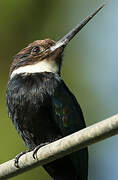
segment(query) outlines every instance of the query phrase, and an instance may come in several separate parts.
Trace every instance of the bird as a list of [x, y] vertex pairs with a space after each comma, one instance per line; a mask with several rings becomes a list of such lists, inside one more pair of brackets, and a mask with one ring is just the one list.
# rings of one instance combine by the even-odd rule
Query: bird
[[[10, 75], [6, 92], [6, 99], [9, 117], [11, 118], [14, 125], [19, 134], [22, 138], [24, 140], [25, 144], [29, 150], [33, 150], [37, 147], [45, 145], [82, 129], [86, 127], [84, 117], [80, 106], [75, 97], [69, 89], [65, 83], [61, 76], [61, 70], [63, 58], [64, 50], [68, 43], [104, 6], [106, 4], [103, 4], [91, 15], [86, 18], [78, 25], [74, 28], [61, 39], [56, 42], [50, 39], [38, 40], [31, 43], [15, 55], [12, 63], [10, 69]], [[88, 180], [88, 150], [86, 146], [84, 149], [74, 152], [64, 157], [44, 165], [43, 166], [44, 168], [53, 179], [54, 180]]]

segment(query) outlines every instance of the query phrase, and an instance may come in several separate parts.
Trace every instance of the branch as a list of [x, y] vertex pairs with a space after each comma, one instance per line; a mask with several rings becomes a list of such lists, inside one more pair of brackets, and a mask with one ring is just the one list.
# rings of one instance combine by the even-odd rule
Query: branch
[[50, 162], [60, 158], [71, 153], [81, 149], [91, 144], [93, 144], [102, 140], [110, 137], [117, 134], [118, 132], [118, 115], [115, 115], [107, 119], [93, 125], [77, 132], [63, 138], [48, 145], [44, 146], [38, 150], [37, 155], [37, 159], [33, 159], [32, 155], [33, 153], [33, 151], [29, 152], [21, 157], [19, 160], [19, 164], [20, 168], [16, 168], [14, 165], [14, 159], [11, 160], [0, 165], [0, 180], [3, 179], [7, 179], [14, 176], [24, 172], [37, 166], [46, 164]]

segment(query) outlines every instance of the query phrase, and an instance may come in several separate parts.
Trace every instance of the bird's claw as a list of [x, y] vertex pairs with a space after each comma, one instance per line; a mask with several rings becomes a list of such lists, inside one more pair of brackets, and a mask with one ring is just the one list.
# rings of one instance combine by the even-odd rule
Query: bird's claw
[[21, 168], [19, 166], [19, 161], [20, 157], [30, 151], [31, 150], [27, 150], [27, 151], [22, 152], [18, 154], [15, 158], [14, 166], [17, 168]]
[[39, 145], [36, 147], [35, 148], [33, 152], [33, 158], [36, 159], [37, 157], [37, 151], [42, 147], [50, 143], [48, 142], [44, 142], [46, 143], [43, 143]]

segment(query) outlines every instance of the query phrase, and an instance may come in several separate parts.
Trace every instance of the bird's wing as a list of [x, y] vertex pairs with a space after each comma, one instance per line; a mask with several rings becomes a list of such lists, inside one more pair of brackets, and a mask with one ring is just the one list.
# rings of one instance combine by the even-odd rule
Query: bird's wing
[[[63, 81], [61, 81], [61, 82], [55, 91], [54, 96], [51, 97], [53, 111], [52, 112], [53, 119], [56, 123], [60, 129], [63, 136], [65, 136], [67, 135], [75, 132], [86, 127], [82, 111], [75, 97], [69, 90]], [[82, 180], [86, 180], [88, 175], [88, 152], [87, 148], [85, 148], [81, 150], [71, 154], [70, 157], [74, 166], [75, 166], [76, 172], [78, 173], [78, 177], [82, 177]]]
[[54, 94], [51, 98], [52, 104], [52, 115], [54, 120], [60, 128], [63, 135], [65, 136], [69, 134], [73, 133], [81, 129], [85, 128], [85, 123], [81, 108], [80, 107], [76, 99], [72, 93], [69, 90], [63, 81], [61, 81], [61, 82], [55, 90]]

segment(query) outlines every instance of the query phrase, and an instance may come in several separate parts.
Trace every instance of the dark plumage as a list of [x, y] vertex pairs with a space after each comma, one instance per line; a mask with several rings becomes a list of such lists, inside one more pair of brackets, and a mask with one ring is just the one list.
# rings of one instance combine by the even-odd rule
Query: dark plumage
[[[10, 80], [8, 84], [7, 95], [8, 112], [17, 130], [25, 142], [26, 146], [30, 149], [34, 148], [38, 145], [47, 142], [51, 142], [59, 138], [63, 137], [67, 135], [75, 132], [83, 128], [85, 128], [85, 124], [81, 109], [72, 93], [69, 90], [59, 75], [49, 72], [40, 73], [28, 74], [27, 75], [21, 74], [17, 75]], [[87, 148], [77, 152], [51, 163], [43, 166], [55, 180], [86, 180], [88, 172], [88, 157]]]

